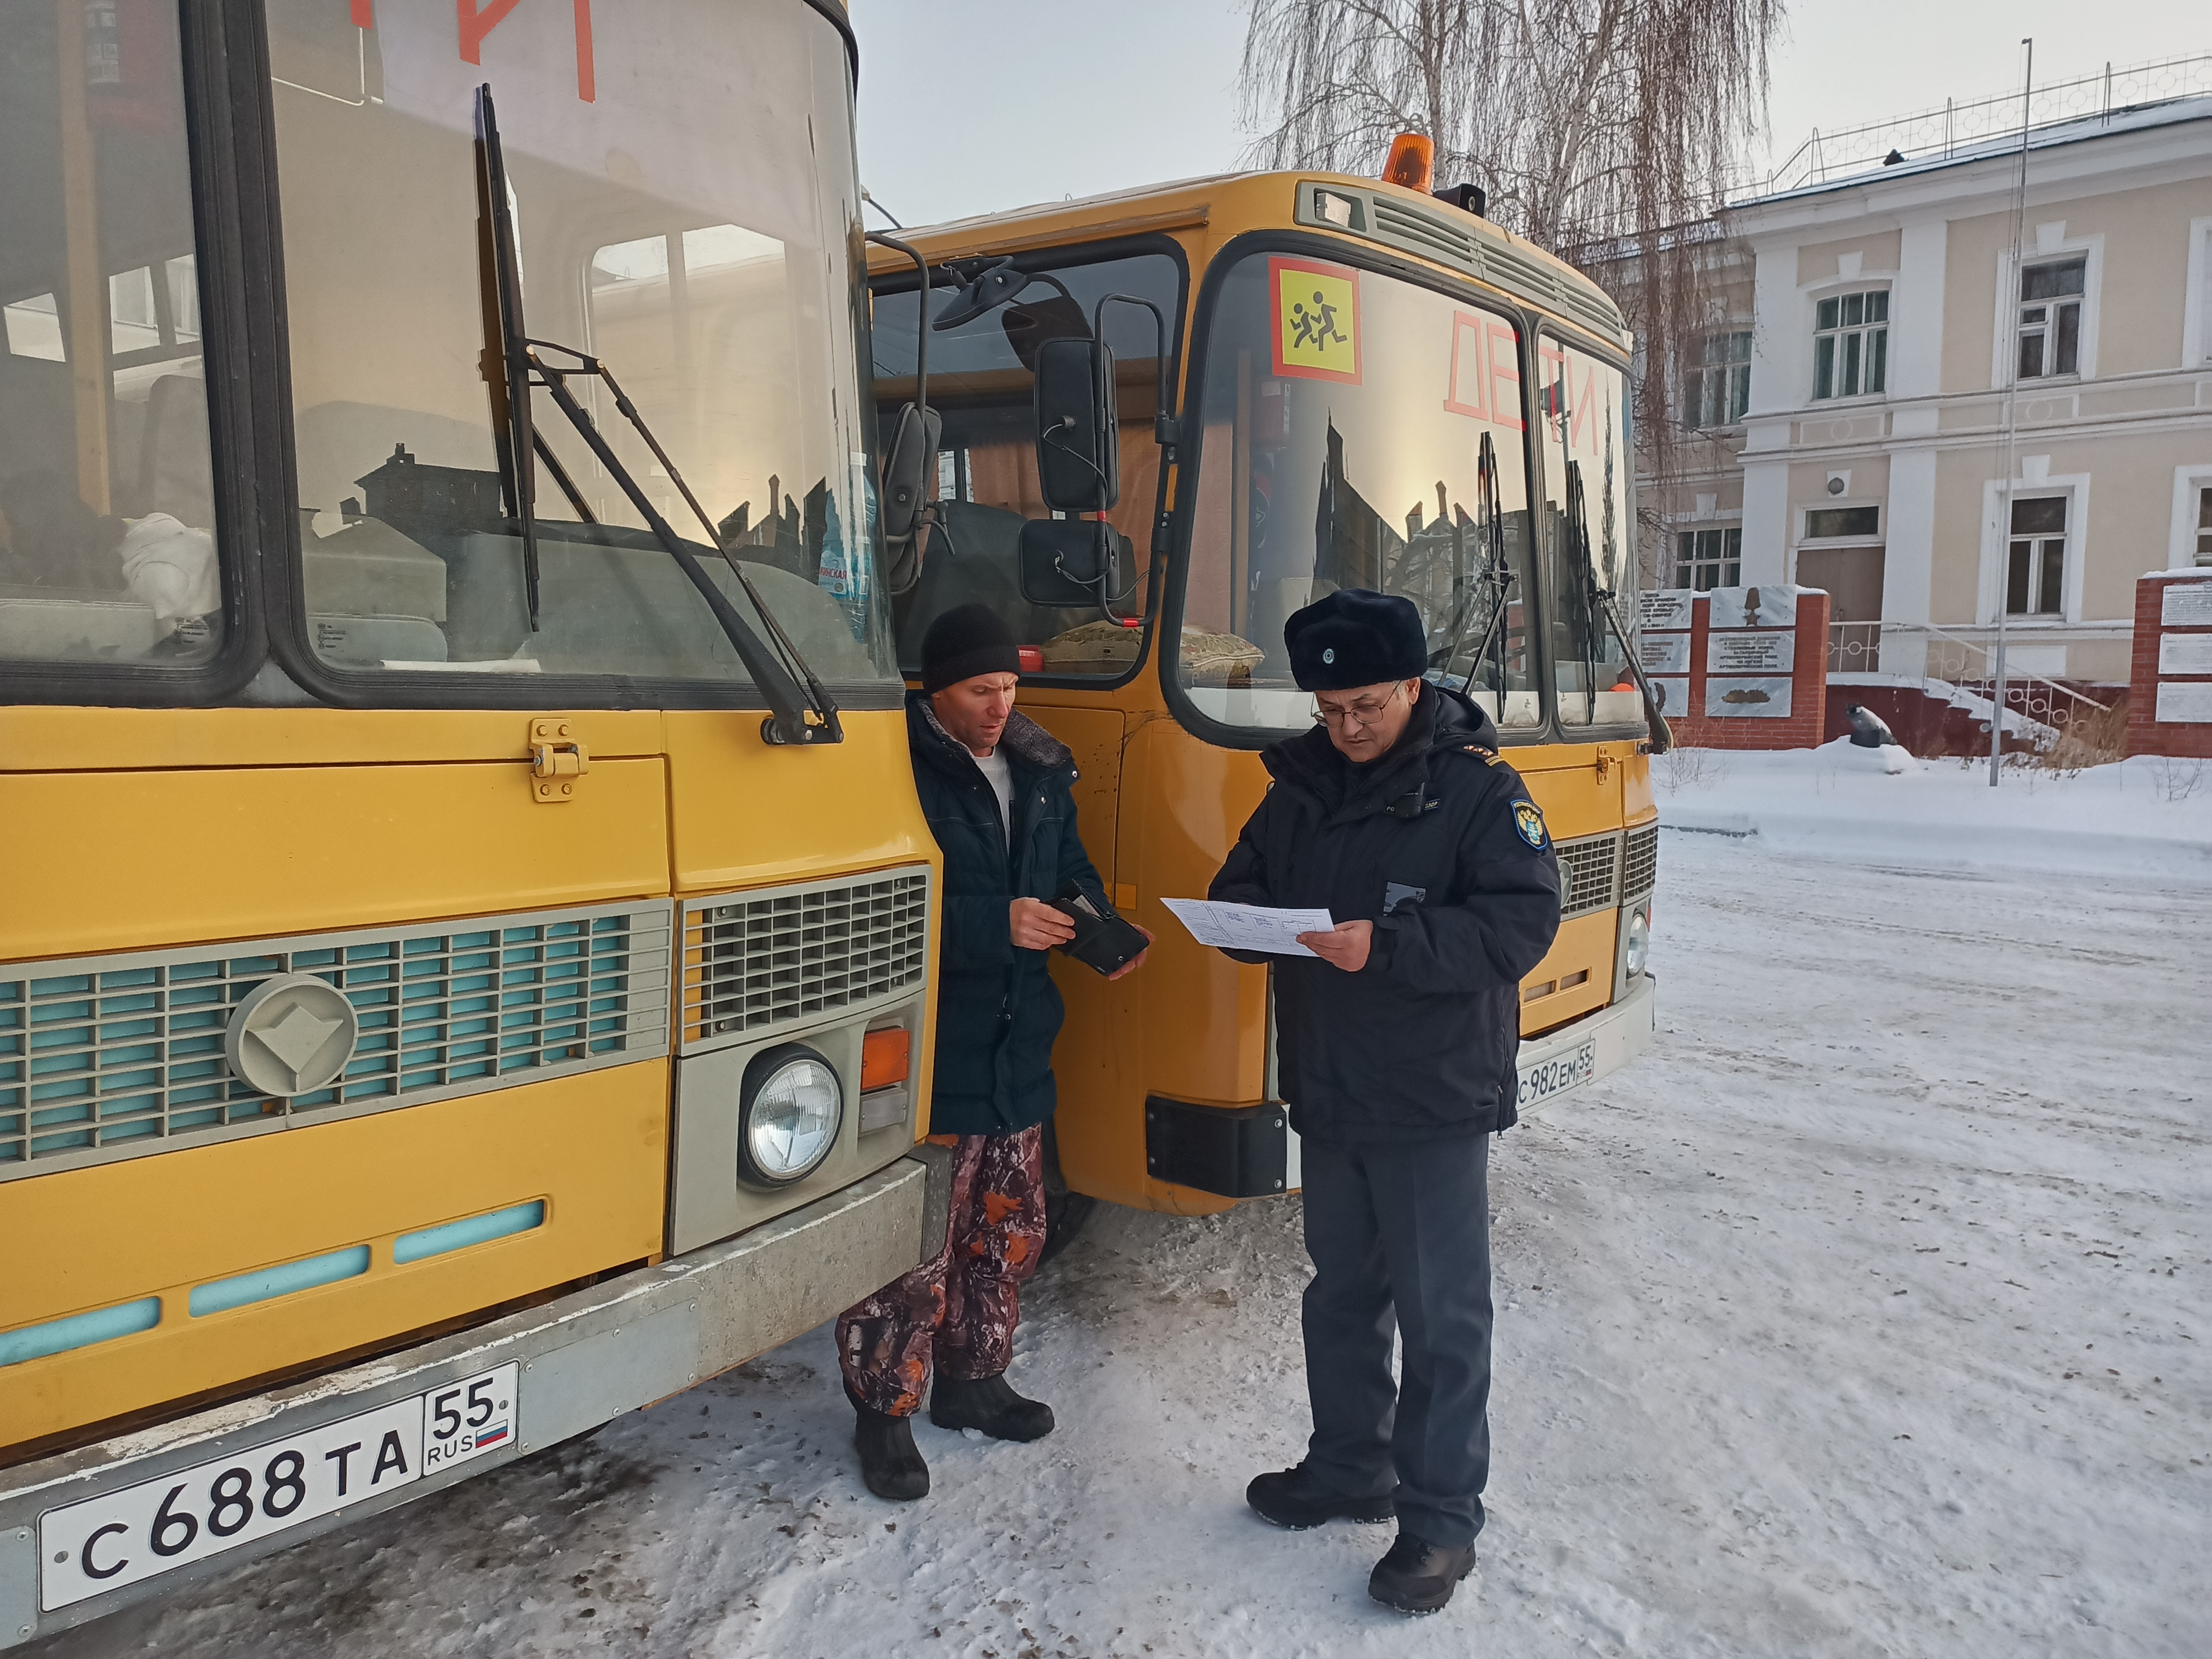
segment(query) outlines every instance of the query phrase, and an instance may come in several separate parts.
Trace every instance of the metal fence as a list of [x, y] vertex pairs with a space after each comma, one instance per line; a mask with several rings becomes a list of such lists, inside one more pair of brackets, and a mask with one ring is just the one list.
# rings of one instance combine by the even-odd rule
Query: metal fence
[[[2022, 131], [2022, 99], [2017, 91], [1972, 101], [1947, 100], [1945, 106], [1874, 124], [1824, 133], [1817, 129], [1765, 178], [1747, 180], [1741, 197], [1757, 197], [1796, 190], [1880, 167], [1893, 151], [1909, 161], [1951, 157], [1961, 149]], [[2199, 55], [2118, 68], [2108, 64], [2100, 74], [2033, 88], [2030, 92], [2026, 125], [2031, 131], [2093, 117], [2106, 120], [2139, 106], [2212, 92], [2212, 55]]]
[[[1997, 694], [1995, 632], [1970, 636], [1931, 624], [1889, 622], [1839, 622], [1830, 623], [1827, 672], [1880, 675], [1884, 684], [1913, 688], [1961, 713], [1986, 741]], [[2115, 725], [2120, 710], [2055, 678], [2019, 670], [2007, 664], [2003, 695], [2006, 749], [2046, 756], [2072, 738], [2074, 746], [2106, 744], [2118, 739]]]

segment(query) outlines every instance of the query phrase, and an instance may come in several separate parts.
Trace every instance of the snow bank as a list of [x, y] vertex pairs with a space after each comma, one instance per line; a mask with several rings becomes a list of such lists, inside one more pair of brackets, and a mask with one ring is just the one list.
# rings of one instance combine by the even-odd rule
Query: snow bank
[[1839, 738], [1813, 750], [1765, 752], [1686, 750], [1655, 759], [1652, 770], [1663, 824], [1675, 830], [1759, 836], [1773, 848], [1822, 857], [1932, 868], [2002, 867], [2115, 874], [2212, 884], [2212, 764], [2140, 757], [2067, 776], [2025, 766], [2008, 765], [1996, 788], [1989, 787], [1986, 761], [1915, 760], [1893, 745], [1866, 750]]

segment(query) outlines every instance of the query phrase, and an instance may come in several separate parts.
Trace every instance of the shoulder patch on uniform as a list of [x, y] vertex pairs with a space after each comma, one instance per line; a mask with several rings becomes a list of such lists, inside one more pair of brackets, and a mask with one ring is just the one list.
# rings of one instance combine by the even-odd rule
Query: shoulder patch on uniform
[[1464, 745], [1464, 751], [1479, 757], [1492, 767], [1504, 764], [1499, 755], [1494, 750], [1479, 744]]
[[1518, 799], [1512, 803], [1516, 827], [1524, 841], [1534, 848], [1540, 850], [1547, 845], [1547, 831], [1540, 811], [1532, 800]]

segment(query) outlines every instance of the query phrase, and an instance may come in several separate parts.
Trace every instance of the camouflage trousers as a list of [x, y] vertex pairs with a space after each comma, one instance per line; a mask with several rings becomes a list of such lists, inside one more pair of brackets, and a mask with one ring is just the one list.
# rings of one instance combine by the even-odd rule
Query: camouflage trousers
[[1010, 1364], [1018, 1313], [1018, 1289], [1036, 1270], [1046, 1237], [1041, 1125], [1010, 1135], [931, 1136], [933, 1143], [954, 1148], [948, 1235], [941, 1251], [841, 1316], [836, 1330], [845, 1390], [856, 1402], [895, 1417], [910, 1416], [920, 1408], [933, 1363], [950, 1376], [969, 1381], [999, 1375]]

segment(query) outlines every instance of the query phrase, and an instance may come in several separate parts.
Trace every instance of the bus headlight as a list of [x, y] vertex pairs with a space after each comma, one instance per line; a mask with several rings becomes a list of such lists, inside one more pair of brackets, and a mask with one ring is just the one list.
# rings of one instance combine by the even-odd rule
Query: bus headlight
[[1624, 948], [1626, 975], [1632, 978], [1644, 974], [1648, 960], [1650, 933], [1648, 915], [1639, 910], [1632, 915], [1626, 933]]
[[842, 1085], [834, 1067], [818, 1053], [798, 1044], [785, 1044], [763, 1052], [748, 1064], [742, 1091], [739, 1129], [740, 1161], [746, 1176], [777, 1186], [798, 1181], [817, 1168], [835, 1146], [842, 1124], [843, 1108]]

